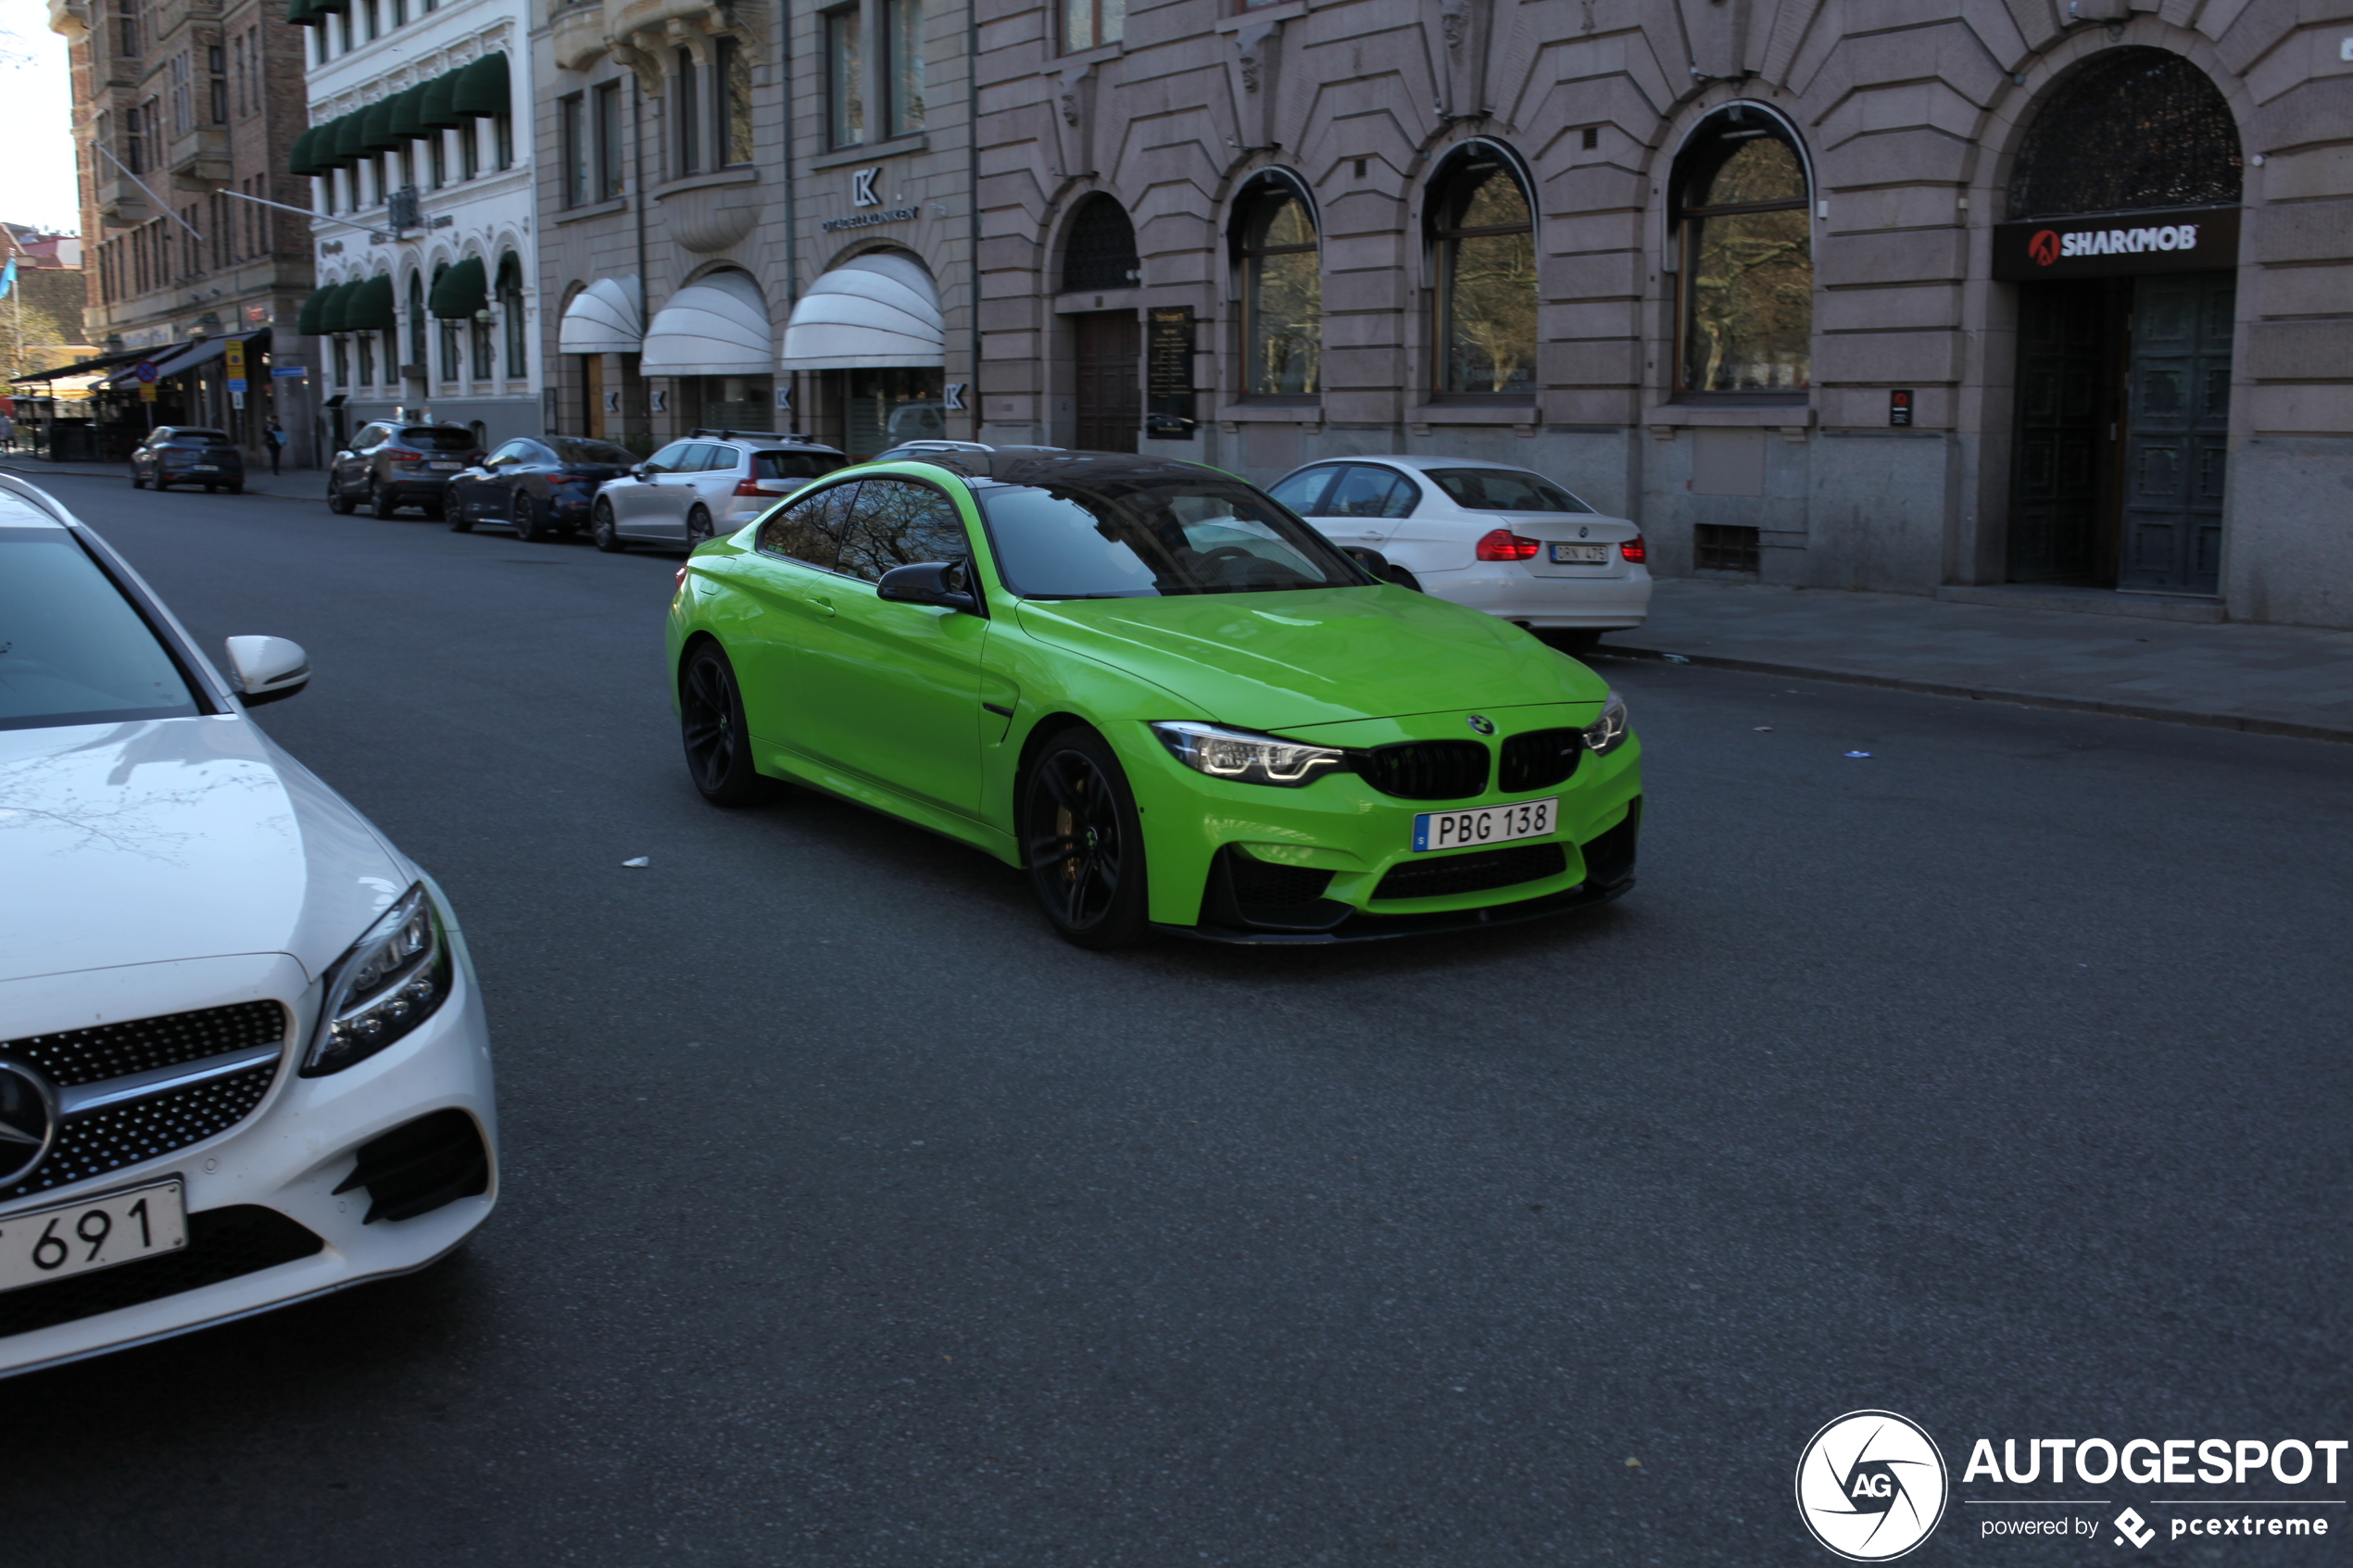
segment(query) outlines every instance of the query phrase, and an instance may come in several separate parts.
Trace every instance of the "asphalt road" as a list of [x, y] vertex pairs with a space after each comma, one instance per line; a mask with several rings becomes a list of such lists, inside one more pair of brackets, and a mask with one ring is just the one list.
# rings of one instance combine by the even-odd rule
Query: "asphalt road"
[[[1103, 958], [1056, 942], [1013, 872], [913, 829], [809, 796], [749, 815], [701, 805], [680, 761], [658, 637], [676, 558], [351, 517], [293, 499], [134, 494], [124, 482], [57, 479], [53, 487], [129, 555], [202, 640], [261, 631], [301, 640], [319, 676], [263, 722], [445, 882], [480, 962], [500, 1059], [505, 1200], [466, 1253], [422, 1275], [3, 1386], [0, 1560], [11, 1565], [742, 1564], [1741, 1564], [1832, 1562], [1799, 1532], [1790, 1476], [1817, 1426], [1862, 1406], [1901, 1411], [1937, 1435], [1956, 1479], [1974, 1436], [2350, 1437], [2347, 1100], [2353, 749], [1694, 669], [1611, 663], [1649, 752], [1642, 884], [1621, 904], [1564, 923], [1351, 951], [1238, 951], [1169, 942]], [[1913, 1562], [2046, 1562], [2120, 1556], [2108, 1542], [1989, 1542], [1960, 1502]], [[2156, 1543], [2134, 1562], [2344, 1562], [2353, 1517], [2325, 1542]]]

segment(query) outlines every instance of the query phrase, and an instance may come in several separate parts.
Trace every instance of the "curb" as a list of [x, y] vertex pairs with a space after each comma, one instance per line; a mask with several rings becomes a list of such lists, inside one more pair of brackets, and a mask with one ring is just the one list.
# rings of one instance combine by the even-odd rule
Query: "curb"
[[1706, 655], [1690, 655], [1604, 643], [1594, 656], [1690, 665], [1793, 678], [1819, 680], [1919, 694], [2238, 731], [2243, 733], [2353, 745], [2353, 730], [2287, 722], [2225, 713], [2208, 713], [2155, 706], [2105, 701], [2056, 694], [1971, 686], [1800, 665]]

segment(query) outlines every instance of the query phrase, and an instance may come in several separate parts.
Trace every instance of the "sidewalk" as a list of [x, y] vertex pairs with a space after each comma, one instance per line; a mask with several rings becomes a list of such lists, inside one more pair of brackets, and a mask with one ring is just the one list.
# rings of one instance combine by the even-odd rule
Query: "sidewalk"
[[1931, 693], [2353, 743], [2353, 632], [2241, 623], [2200, 624], [2119, 616], [1948, 602], [1925, 596], [1660, 579], [1644, 626], [1605, 634], [1601, 652]]
[[[55, 462], [22, 452], [0, 453], [0, 470], [46, 487], [51, 479], [67, 482], [59, 495], [69, 503], [89, 481], [113, 482], [128, 491], [130, 487], [128, 465], [120, 463]], [[264, 466], [258, 471], [249, 469], [243, 495], [315, 500], [323, 496], [324, 476], [317, 470], [289, 470], [273, 478]]]

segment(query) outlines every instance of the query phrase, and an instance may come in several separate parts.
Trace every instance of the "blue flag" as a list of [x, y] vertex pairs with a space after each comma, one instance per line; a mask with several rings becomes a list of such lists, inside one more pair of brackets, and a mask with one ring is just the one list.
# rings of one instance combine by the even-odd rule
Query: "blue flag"
[[7, 260], [4, 269], [0, 269], [0, 300], [5, 300], [12, 290], [16, 281], [17, 271], [17, 258], [12, 255]]

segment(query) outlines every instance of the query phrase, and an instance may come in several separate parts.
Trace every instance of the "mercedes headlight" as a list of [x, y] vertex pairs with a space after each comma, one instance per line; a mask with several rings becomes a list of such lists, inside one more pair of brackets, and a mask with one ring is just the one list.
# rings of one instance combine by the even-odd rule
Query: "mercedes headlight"
[[1215, 778], [1294, 788], [1347, 764], [1346, 753], [1341, 749], [1306, 745], [1195, 721], [1151, 722], [1150, 728], [1177, 759], [1199, 771]]
[[301, 1071], [308, 1077], [337, 1073], [382, 1050], [417, 1028], [446, 1000], [452, 987], [453, 966], [449, 943], [439, 914], [422, 882], [395, 903], [328, 971], [323, 1006], [317, 1034]]
[[1600, 719], [1582, 732], [1585, 745], [1595, 754], [1604, 755], [1619, 747], [1629, 735], [1629, 714], [1625, 700], [1614, 690], [1607, 693]]

